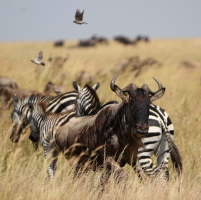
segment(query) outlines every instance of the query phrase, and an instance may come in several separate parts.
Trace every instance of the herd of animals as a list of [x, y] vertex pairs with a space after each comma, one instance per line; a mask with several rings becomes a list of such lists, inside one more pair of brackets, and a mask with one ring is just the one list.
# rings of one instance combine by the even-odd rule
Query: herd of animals
[[[115, 83], [118, 76], [115, 76], [111, 81], [110, 85], [111, 91], [115, 93], [121, 100], [120, 102], [114, 101], [110, 101], [102, 104], [96, 92], [100, 86], [100, 82], [91, 87], [87, 84], [82, 89], [76, 81], [71, 82], [75, 91], [65, 93], [55, 90], [56, 94], [52, 96], [39, 94], [33, 94], [29, 96], [19, 98], [17, 94], [13, 94], [13, 103], [14, 107], [11, 115], [12, 121], [12, 132], [10, 136], [11, 141], [15, 143], [18, 142], [23, 131], [30, 127], [30, 138], [36, 151], [40, 143], [43, 148], [45, 157], [49, 163], [47, 171], [51, 180], [54, 176], [57, 159], [60, 152], [70, 161], [72, 157], [78, 159], [72, 165], [75, 177], [90, 170], [103, 170], [100, 184], [104, 186], [112, 172], [118, 177], [125, 177], [125, 172], [122, 167], [128, 163], [142, 180], [148, 179], [153, 180], [159, 177], [165, 180], [169, 179], [168, 161], [171, 156], [173, 166], [180, 175], [182, 171], [182, 160], [178, 149], [173, 141], [174, 133], [174, 127], [166, 111], [154, 104], [152, 102], [162, 97], [165, 92], [165, 89], [160, 81], [154, 78], [158, 86], [158, 91], [153, 91], [144, 83], [140, 89], [132, 82], [122, 89]], [[157, 157], [157, 167], [153, 162], [151, 158], [154, 153]], [[8, 84], [7, 86], [1, 85], [0, 87], [13, 87], [13, 83]], [[0, 85], [1, 79], [7, 77], [0, 77]]]
[[[18, 88], [17, 83], [9, 78], [0, 76], [0, 93], [1, 101], [13, 103], [13, 108], [11, 116], [12, 122], [12, 132], [9, 139], [16, 144], [19, 140], [21, 135], [27, 128], [31, 129], [29, 138], [32, 142], [35, 150], [41, 145], [44, 151], [44, 155], [48, 162], [47, 172], [50, 179], [54, 178], [58, 156], [61, 152], [72, 166], [75, 178], [92, 169], [95, 173], [102, 169], [101, 185], [105, 185], [113, 172], [118, 180], [127, 175], [123, 168], [126, 164], [130, 165], [137, 174], [141, 180], [154, 180], [159, 178], [167, 181], [169, 178], [169, 158], [171, 158], [174, 168], [180, 176], [182, 172], [182, 160], [178, 149], [174, 141], [174, 127], [166, 111], [151, 102], [161, 98], [165, 94], [165, 89], [160, 81], [155, 78], [154, 79], [158, 85], [158, 91], [152, 91], [146, 83], [139, 88], [133, 83], [129, 83], [125, 88], [120, 88], [116, 83], [117, 75], [110, 82], [111, 93], [113, 92], [119, 97], [120, 102], [113, 100], [102, 104], [96, 92], [100, 86], [100, 82], [92, 86], [86, 84], [82, 89], [76, 81], [71, 82], [75, 91], [67, 92], [61, 92], [59, 88], [55, 88], [53, 83], [49, 82], [47, 87], [54, 89], [55, 95], [48, 95], [42, 94], [36, 91], [27, 91]], [[44, 52], [40, 51], [35, 58], [30, 61], [38, 65], [46, 65], [42, 61]], [[78, 24], [87, 24], [82, 21], [84, 12], [77, 10], [74, 22]], [[153, 154], [157, 156], [157, 165], [152, 160]], [[71, 162], [72, 158], [76, 158], [76, 162]], [[133, 57], [126, 66], [134, 59]], [[117, 41], [123, 38], [116, 38]], [[143, 66], [143, 62], [138, 66]]]

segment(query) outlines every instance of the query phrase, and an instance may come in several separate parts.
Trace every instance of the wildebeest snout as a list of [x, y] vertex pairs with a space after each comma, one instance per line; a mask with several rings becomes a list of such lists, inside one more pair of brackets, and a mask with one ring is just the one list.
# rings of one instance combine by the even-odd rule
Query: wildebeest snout
[[135, 133], [137, 137], [143, 137], [147, 136], [149, 128], [149, 125], [148, 124], [140, 123], [136, 123], [135, 128]]

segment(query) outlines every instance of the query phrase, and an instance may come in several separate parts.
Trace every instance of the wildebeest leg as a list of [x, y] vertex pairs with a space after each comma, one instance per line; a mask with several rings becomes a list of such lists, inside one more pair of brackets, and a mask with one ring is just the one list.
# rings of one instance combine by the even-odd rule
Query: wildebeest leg
[[116, 181], [116, 183], [118, 183], [122, 180], [126, 180], [127, 176], [127, 174], [125, 172], [114, 159], [115, 158], [109, 157], [107, 157], [105, 163], [105, 168], [101, 178], [101, 182], [102, 192], [104, 191], [106, 183], [107, 183], [110, 176], [112, 172], [114, 173], [114, 177]]
[[87, 172], [89, 170], [85, 164], [86, 163], [88, 159], [88, 155], [87, 155], [84, 153], [80, 155], [77, 162], [76, 163], [75, 167], [74, 168], [74, 173], [73, 178], [78, 178], [83, 174]]

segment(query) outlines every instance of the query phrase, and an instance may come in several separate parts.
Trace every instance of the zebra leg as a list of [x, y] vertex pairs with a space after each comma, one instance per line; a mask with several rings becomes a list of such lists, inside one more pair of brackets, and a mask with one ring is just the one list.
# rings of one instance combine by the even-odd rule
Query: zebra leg
[[[151, 155], [146, 154], [146, 156], [140, 155], [143, 153], [139, 153], [139, 158], [138, 156], [139, 162], [140, 166], [141, 165], [143, 172], [151, 178], [155, 178], [156, 176], [157, 168], [152, 161], [151, 156]], [[138, 176], [141, 177], [141, 176], [139, 173]], [[138, 173], [138, 171], [136, 172]]]
[[56, 162], [57, 164], [58, 156], [59, 152], [57, 150], [53, 149], [49, 150], [51, 151], [45, 151], [45, 155], [47, 159], [48, 165], [47, 172], [49, 176], [50, 179], [53, 179], [55, 170]]
[[160, 174], [161, 178], [163, 178], [165, 180], [169, 180], [169, 174], [168, 165], [170, 154], [170, 148], [165, 134], [163, 134], [162, 137], [160, 146], [157, 153], [157, 158], [158, 168], [157, 173]]

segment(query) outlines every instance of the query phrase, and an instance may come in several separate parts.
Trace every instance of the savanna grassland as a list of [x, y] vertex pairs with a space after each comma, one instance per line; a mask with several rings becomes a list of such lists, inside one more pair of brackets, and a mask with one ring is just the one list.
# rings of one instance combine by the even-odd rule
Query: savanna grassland
[[[124, 166], [129, 176], [126, 183], [115, 184], [112, 176], [101, 199], [112, 199], [119, 200], [124, 199], [128, 200], [133, 199], [140, 200], [144, 199], [165, 200], [181, 200], [185, 199], [192, 200], [196, 200], [201, 199], [201, 96], [201, 39], [154, 39], [147, 43], [142, 42], [134, 46], [124, 46], [118, 43], [112, 41], [107, 45], [101, 44], [95, 47], [83, 48], [75, 48], [76, 41], [67, 41], [63, 47], [55, 48], [52, 42], [28, 42], [0, 43], [0, 75], [9, 77], [15, 80], [20, 88], [37, 90], [43, 92], [45, 86], [48, 81], [52, 81], [56, 84], [60, 84], [62, 79], [62, 84], [73, 90], [71, 82], [76, 79], [78, 73], [83, 70], [95, 75], [94, 83], [101, 81], [101, 86], [97, 93], [102, 101], [113, 100], [120, 100], [110, 89], [109, 84], [114, 75], [115, 67], [117, 63], [132, 56], [138, 56], [142, 60], [150, 57], [156, 59], [160, 64], [144, 67], [139, 76], [135, 77], [136, 71], [132, 71], [128, 68], [125, 72], [119, 75], [116, 84], [122, 88], [132, 82], [140, 87], [145, 83], [149, 85], [152, 90], [157, 90], [157, 83], [151, 78], [154, 77], [161, 81], [166, 90], [165, 95], [154, 103], [165, 109], [171, 118], [175, 128], [175, 142], [179, 149], [183, 159], [183, 175], [178, 179], [170, 161], [170, 181], [165, 185], [158, 183], [141, 183], [136, 175], [129, 166]], [[72, 180], [72, 171], [67, 161], [61, 155], [57, 166], [56, 175], [53, 181], [49, 182], [46, 172], [46, 164], [44, 160], [42, 147], [36, 152], [33, 151], [32, 145], [28, 138], [29, 134], [29, 130], [22, 136], [19, 143], [15, 144], [10, 141], [11, 123], [10, 117], [13, 107], [7, 109], [1, 107], [0, 112], [0, 199], [5, 200], [23, 200], [27, 199], [32, 200], [79, 199], [100, 199], [98, 196], [98, 181], [99, 175], [92, 173], [77, 180]], [[62, 68], [55, 66], [53, 70], [48, 60], [50, 56], [54, 58], [56, 56], [69, 57]], [[41, 50], [43, 50], [46, 67], [38, 67], [29, 61]], [[187, 60], [191, 65], [180, 64]]]

